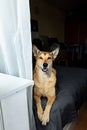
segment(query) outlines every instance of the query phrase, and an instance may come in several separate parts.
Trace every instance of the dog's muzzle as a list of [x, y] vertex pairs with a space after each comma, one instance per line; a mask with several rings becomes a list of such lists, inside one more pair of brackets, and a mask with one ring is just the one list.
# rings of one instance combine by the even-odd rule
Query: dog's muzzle
[[48, 70], [48, 63], [43, 63], [43, 67], [42, 70], [43, 72], [47, 72]]

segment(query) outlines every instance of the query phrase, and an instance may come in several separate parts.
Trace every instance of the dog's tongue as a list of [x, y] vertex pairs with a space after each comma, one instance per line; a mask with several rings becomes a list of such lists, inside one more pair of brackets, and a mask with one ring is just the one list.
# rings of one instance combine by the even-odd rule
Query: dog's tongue
[[49, 70], [47, 68], [43, 68], [42, 70], [43, 72], [47, 72]]

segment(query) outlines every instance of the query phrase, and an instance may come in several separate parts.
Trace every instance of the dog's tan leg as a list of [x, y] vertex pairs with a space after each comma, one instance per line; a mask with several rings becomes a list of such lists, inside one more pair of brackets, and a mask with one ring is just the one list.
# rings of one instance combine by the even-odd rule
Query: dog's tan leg
[[42, 121], [43, 109], [42, 109], [40, 97], [35, 95], [34, 98], [36, 102], [37, 112], [39, 120]]
[[55, 99], [55, 96], [49, 96], [48, 99], [48, 101], [45, 109], [43, 115], [42, 120], [42, 124], [45, 125], [49, 122], [50, 111], [53, 103]]

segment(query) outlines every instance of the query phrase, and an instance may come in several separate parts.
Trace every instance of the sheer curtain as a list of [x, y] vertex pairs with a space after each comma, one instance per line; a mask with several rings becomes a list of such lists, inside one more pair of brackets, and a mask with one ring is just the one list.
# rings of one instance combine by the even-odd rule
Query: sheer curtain
[[[30, 20], [30, 15], [29, 0], [0, 0], [0, 72], [24, 78], [31, 79], [32, 79], [32, 50], [31, 37]], [[34, 119], [32, 114], [32, 110], [30, 106], [29, 108], [29, 112], [30, 126], [30, 130], [35, 130]], [[31, 99], [32, 101], [32, 88], [31, 86], [31, 91], [28, 91], [29, 106], [33, 105], [32, 104]]]
[[0, 0], [0, 72], [6, 73], [12, 75], [18, 76], [29, 79], [32, 79], [32, 52], [31, 38], [30, 23], [30, 19], [29, 4], [29, 0]]

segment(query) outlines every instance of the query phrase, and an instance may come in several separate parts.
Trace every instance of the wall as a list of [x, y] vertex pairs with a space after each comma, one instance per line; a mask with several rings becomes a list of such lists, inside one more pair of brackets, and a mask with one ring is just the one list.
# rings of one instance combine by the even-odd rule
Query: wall
[[44, 35], [50, 37], [57, 37], [61, 43], [62, 42], [64, 41], [64, 22], [65, 16], [63, 12], [49, 5], [45, 2], [43, 1], [45, 0], [31, 0], [30, 2], [31, 14], [31, 18], [36, 20], [38, 21], [39, 35]]

